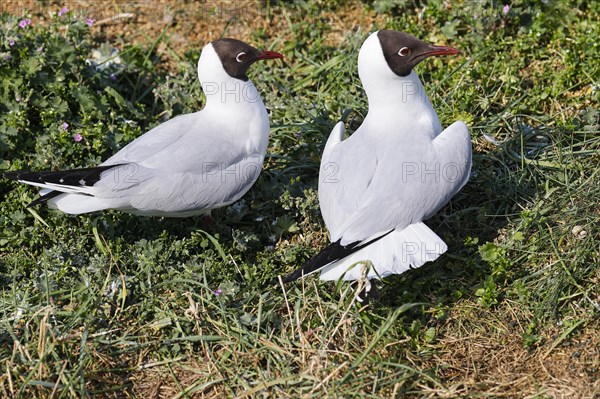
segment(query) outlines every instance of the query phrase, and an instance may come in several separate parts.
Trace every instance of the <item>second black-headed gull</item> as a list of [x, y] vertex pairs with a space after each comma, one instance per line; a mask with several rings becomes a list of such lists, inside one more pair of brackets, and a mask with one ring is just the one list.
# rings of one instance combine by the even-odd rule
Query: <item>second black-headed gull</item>
[[198, 75], [207, 100], [205, 106], [201, 111], [176, 117], [154, 128], [133, 141], [97, 167], [63, 171], [34, 172], [24, 171], [5, 172], [4, 177], [42, 188], [40, 197], [31, 204], [45, 203], [66, 213], [78, 214], [108, 209], [115, 209], [141, 215], [179, 217], [197, 215], [233, 203], [242, 197], [255, 182], [261, 170], [268, 143], [269, 129], [268, 114], [256, 88], [246, 75], [248, 68], [258, 60], [282, 58], [280, 53], [269, 51], [261, 51], [239, 40], [225, 38], [211, 42], [203, 48], [198, 64]]
[[418, 267], [437, 258], [447, 250], [447, 245], [422, 221], [431, 217], [464, 186], [470, 175], [472, 152], [469, 132], [465, 123], [457, 121], [444, 130], [419, 78], [412, 68], [429, 56], [458, 54], [458, 50], [450, 47], [432, 46], [408, 34], [389, 30], [381, 30], [370, 35], [360, 49], [358, 60], [359, 75], [368, 98], [369, 110], [361, 126], [348, 138], [343, 140], [345, 128], [342, 121], [337, 124], [330, 135], [322, 156], [318, 189], [321, 212], [333, 243], [284, 280], [291, 281], [310, 273], [320, 271], [320, 278], [326, 280], [353, 280], [379, 278]]

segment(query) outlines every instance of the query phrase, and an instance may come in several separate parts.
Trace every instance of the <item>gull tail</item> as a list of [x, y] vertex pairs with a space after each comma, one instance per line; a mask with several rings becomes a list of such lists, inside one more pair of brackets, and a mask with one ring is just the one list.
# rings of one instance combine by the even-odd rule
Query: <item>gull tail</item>
[[[300, 269], [288, 277], [283, 281], [292, 281], [304, 275], [320, 270], [320, 279], [325, 280], [359, 280], [363, 275], [361, 265], [366, 265], [368, 260], [371, 266], [367, 272], [368, 279], [381, 278], [394, 274], [400, 274], [412, 268], [417, 268], [428, 262], [436, 259], [448, 249], [444, 241], [423, 223], [419, 222], [410, 225], [401, 231], [394, 230], [365, 243], [355, 243], [348, 245], [353, 247], [349, 249], [336, 243], [332, 244], [308, 262]], [[335, 246], [345, 248], [345, 251], [330, 249]]]
[[302, 277], [317, 271], [328, 265], [341, 259], [343, 259], [383, 238], [394, 231], [392, 230], [386, 233], [366, 242], [356, 242], [345, 245], [346, 246], [340, 244], [341, 239], [331, 244], [322, 250], [321, 252], [304, 264], [298, 269], [283, 279], [284, 283], [292, 282]]
[[116, 164], [102, 166], [61, 171], [46, 171], [42, 172], [20, 171], [11, 171], [3, 173], [3, 177], [23, 183], [42, 188], [39, 198], [31, 202], [28, 207], [46, 203], [52, 208], [57, 208], [66, 213], [79, 214], [108, 208], [105, 204], [91, 195], [91, 187], [99, 181], [103, 172], [121, 165]]

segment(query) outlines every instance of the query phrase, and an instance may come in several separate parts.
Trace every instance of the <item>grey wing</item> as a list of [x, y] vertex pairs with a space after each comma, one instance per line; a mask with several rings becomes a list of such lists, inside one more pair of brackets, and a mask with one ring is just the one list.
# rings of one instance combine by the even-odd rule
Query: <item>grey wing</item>
[[133, 162], [140, 162], [153, 155], [166, 149], [195, 127], [201, 117], [200, 116], [201, 111], [196, 113], [181, 115], [159, 125], [134, 140], [101, 164], [104, 165]]
[[460, 121], [456, 121], [446, 129], [433, 140], [433, 144], [436, 158], [440, 164], [440, 195], [437, 206], [430, 212], [425, 215], [425, 219], [431, 217], [453, 197], [468, 181], [470, 176], [472, 165], [472, 150], [471, 139], [468, 128], [464, 122]]
[[401, 230], [409, 225], [426, 219], [432, 216], [456, 194], [468, 180], [471, 166], [471, 144], [467, 126], [462, 122], [456, 122], [436, 137], [430, 145], [422, 147], [417, 151], [409, 149], [392, 157], [389, 153], [379, 159], [380, 167], [353, 214], [348, 216], [339, 228], [343, 236], [342, 244], [366, 239], [379, 233], [395, 229]]
[[[94, 187], [96, 196], [117, 200], [121, 199], [131, 207], [147, 214], [183, 213], [191, 210], [202, 209], [211, 209], [230, 204], [242, 197], [256, 181], [262, 166], [263, 155], [252, 155], [227, 166], [221, 165], [215, 169], [207, 170], [203, 173], [187, 172], [165, 173], [139, 166], [135, 173], [130, 173], [121, 181], [116, 183], [104, 178]], [[134, 167], [129, 163], [130, 168]]]
[[377, 161], [374, 151], [364, 143], [360, 135], [356, 133], [342, 142], [342, 137], [345, 131], [343, 122], [339, 122], [332, 131], [325, 147], [321, 162], [318, 189], [320, 206], [322, 215], [330, 234], [331, 241], [335, 242], [341, 238], [343, 232], [341, 228], [347, 219], [353, 216], [360, 207], [361, 200], [373, 177], [377, 166]]
[[227, 140], [228, 132], [224, 131], [224, 127], [219, 126], [203, 117], [203, 110], [199, 112], [178, 116], [150, 130], [130, 143], [121, 150], [101, 164], [103, 165], [135, 163], [141, 166], [173, 172], [202, 171], [207, 168], [213, 169], [216, 163], [223, 163], [229, 165], [237, 162], [240, 155], [240, 146], [236, 140]]
[[233, 202], [246, 192], [256, 179], [261, 168], [264, 154], [250, 154], [244, 147], [244, 143], [239, 140], [234, 140], [225, 127], [209, 123], [198, 113], [180, 116], [158, 126], [129, 144], [103, 164], [123, 164], [118, 167], [103, 173], [101, 179], [94, 187], [94, 195], [107, 199], [111, 198], [120, 203], [126, 202], [136, 209], [160, 209], [166, 212], [177, 212], [192, 208], [214, 207]]

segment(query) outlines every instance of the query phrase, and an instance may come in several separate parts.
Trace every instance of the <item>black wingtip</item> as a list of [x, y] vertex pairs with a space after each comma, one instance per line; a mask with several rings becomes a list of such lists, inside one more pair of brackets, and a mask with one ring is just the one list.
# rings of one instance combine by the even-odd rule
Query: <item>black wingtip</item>
[[367, 242], [362, 242], [358, 241], [345, 245], [346, 246], [340, 244], [341, 239], [331, 244], [325, 248], [314, 257], [305, 263], [298, 269], [282, 279], [284, 283], [292, 282], [306, 275], [319, 270], [331, 263], [344, 258], [368, 246], [390, 234], [394, 229], [387, 232]]
[[3, 176], [8, 179], [27, 182], [48, 184], [48, 183], [72, 186], [92, 186], [99, 181], [102, 173], [107, 170], [124, 165], [122, 164], [114, 164], [87, 168], [85, 168], [57, 171], [45, 171], [39, 172], [18, 170], [20, 171], [9, 171], [4, 173]]
[[[34, 183], [50, 183], [74, 186], [92, 186], [100, 180], [102, 172], [123, 165], [121, 164], [114, 164], [95, 167], [58, 171], [50, 171], [36, 172], [19, 170], [15, 171], [8, 171], [3, 173], [3, 177], [12, 180]], [[61, 191], [50, 191], [46, 194], [41, 196], [27, 205], [27, 209], [40, 204], [45, 204], [51, 199], [63, 194]]]
[[[51, 199], [63, 193], [56, 191], [51, 191], [46, 194], [41, 196], [27, 205], [26, 208], [31, 208], [37, 205], [47, 203]], [[31, 174], [32, 172], [17, 170], [19, 171], [7, 171], [2, 174], [3, 178], [9, 179], [14, 181], [23, 180], [23, 174]]]
[[26, 181], [40, 183], [38, 182], [43, 182], [42, 177], [43, 176], [50, 173], [57, 173], [55, 172], [35, 172], [23, 170], [17, 170], [15, 171], [9, 171], [4, 173], [3, 176], [8, 179], [18, 181]]
[[315, 256], [304, 263], [301, 267], [282, 279], [284, 283], [289, 283], [318, 270], [322, 268], [328, 264], [347, 256], [353, 252], [352, 249], [356, 247], [360, 242], [351, 243], [345, 246], [340, 244], [341, 239], [336, 242], [332, 243], [326, 247]]
[[21, 171], [8, 171], [3, 173], [3, 178], [9, 179], [12, 180], [19, 180], [19, 178]]

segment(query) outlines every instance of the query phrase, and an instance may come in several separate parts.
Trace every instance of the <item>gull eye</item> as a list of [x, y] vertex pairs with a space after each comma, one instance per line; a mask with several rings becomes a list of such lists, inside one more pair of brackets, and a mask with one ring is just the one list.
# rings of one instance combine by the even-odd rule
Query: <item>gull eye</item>
[[412, 53], [412, 50], [407, 47], [403, 47], [398, 51], [398, 55], [402, 57], [404, 57]]
[[246, 53], [244, 52], [240, 52], [236, 57], [236, 61], [240, 63], [244, 62], [246, 58]]

